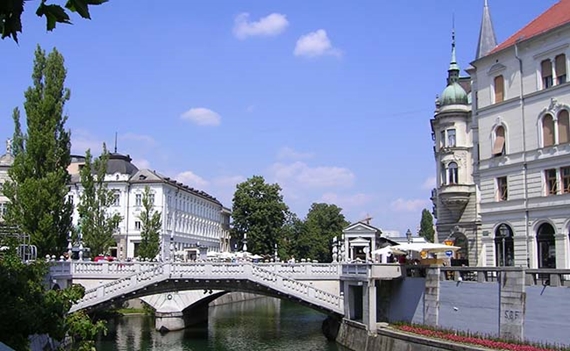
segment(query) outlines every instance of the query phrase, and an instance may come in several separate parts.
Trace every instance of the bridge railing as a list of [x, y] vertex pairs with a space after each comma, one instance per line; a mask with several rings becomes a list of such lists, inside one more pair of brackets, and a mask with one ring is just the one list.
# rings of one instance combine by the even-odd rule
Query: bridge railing
[[289, 276], [310, 277], [317, 279], [321, 278], [324, 279], [337, 279], [340, 274], [341, 265], [334, 263], [272, 263], [268, 264], [260, 263], [255, 265], [269, 269], [278, 274]]
[[[522, 267], [482, 267], [452, 266], [440, 266], [440, 280], [465, 281], [470, 281], [482, 283], [493, 282], [498, 281], [501, 271], [520, 270]], [[555, 269], [545, 268], [537, 269], [523, 268], [525, 273], [525, 282], [527, 286], [537, 285], [550, 286], [565, 286], [570, 287], [570, 269]], [[407, 277], [417, 277], [426, 276], [422, 274], [428, 266], [410, 265], [412, 266], [403, 266]]]
[[342, 268], [341, 272], [343, 277], [354, 277], [370, 279], [375, 279], [386, 280], [400, 278], [402, 277], [402, 267], [398, 264], [354, 263], [349, 264], [342, 264]]

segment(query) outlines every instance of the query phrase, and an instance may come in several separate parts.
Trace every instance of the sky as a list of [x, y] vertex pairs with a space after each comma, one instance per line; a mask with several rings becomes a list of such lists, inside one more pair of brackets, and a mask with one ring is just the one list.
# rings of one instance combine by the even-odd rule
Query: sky
[[[7, 139], [13, 134], [12, 109], [18, 105], [22, 110], [25, 89], [30, 85], [35, 45], [50, 51], [54, 46], [64, 55], [71, 98], [65, 107], [72, 136], [72, 154], [84, 154], [87, 148], [98, 154], [104, 141], [112, 151], [116, 132], [118, 153], [129, 154], [138, 168], [148, 168], [211, 194], [230, 208], [236, 184], [259, 174], [269, 183], [279, 183], [286, 204], [303, 220], [314, 201], [338, 205], [350, 223], [372, 216], [371, 224], [383, 230], [417, 232], [423, 208], [432, 209], [430, 195], [436, 181], [430, 121], [433, 116], [435, 96], [445, 89], [451, 46], [451, 28], [455, 22], [458, 63], [463, 70], [474, 59], [484, 0], [402, 0], [396, 1], [278, 0], [181, 0], [161, 1], [115, 0], [91, 8], [91, 21], [72, 14], [73, 25], [59, 25], [54, 32], [46, 32], [45, 21], [34, 14], [39, 0], [26, 2], [19, 45], [8, 39], [0, 41], [0, 138]], [[488, 0], [498, 41], [502, 42], [557, 1], [553, 0]]]

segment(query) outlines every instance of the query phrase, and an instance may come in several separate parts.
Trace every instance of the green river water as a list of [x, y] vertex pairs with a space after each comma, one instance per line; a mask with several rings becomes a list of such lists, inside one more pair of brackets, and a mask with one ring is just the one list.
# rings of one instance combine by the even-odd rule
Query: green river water
[[152, 317], [140, 315], [132, 315], [121, 317], [108, 323], [109, 331], [107, 335], [100, 338], [97, 343], [97, 351], [105, 351], [149, 350], [156, 351], [223, 351], [227, 350], [246, 351], [278, 350], [315, 351], [347, 351], [347, 349], [327, 340], [321, 332], [321, 323], [325, 319], [324, 315], [302, 306], [286, 301], [269, 298], [262, 298], [253, 300], [212, 307], [209, 310], [208, 322], [176, 332], [170, 332], [162, 335], [154, 329], [154, 322]]

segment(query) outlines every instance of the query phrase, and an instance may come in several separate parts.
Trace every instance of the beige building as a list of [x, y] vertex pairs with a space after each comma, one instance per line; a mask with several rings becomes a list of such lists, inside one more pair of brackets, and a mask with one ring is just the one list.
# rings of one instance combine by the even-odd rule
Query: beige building
[[[468, 253], [469, 264], [482, 266], [511, 265], [538, 268], [570, 268], [570, 120], [570, 86], [567, 82], [568, 58], [570, 54], [570, 0], [561, 0], [505, 41], [497, 46], [487, 0], [485, 4], [476, 59], [467, 70], [470, 76], [472, 93], [456, 90], [449, 94], [451, 83], [439, 99], [432, 125], [435, 143], [435, 155], [440, 179], [433, 193], [439, 241], [465, 234], [466, 242], [461, 244]], [[451, 146], [449, 151], [442, 145], [443, 133], [456, 129], [456, 146]], [[471, 98], [465, 105], [463, 94]], [[449, 96], [455, 99], [449, 104]]]

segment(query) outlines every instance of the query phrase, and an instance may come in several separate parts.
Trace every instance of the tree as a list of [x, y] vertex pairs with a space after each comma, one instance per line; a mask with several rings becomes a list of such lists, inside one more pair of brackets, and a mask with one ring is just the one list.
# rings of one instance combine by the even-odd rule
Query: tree
[[425, 238], [428, 242], [433, 242], [435, 233], [433, 222], [433, 217], [429, 210], [427, 209], [423, 209], [420, 223], [420, 227], [419, 236], [421, 236]]
[[298, 218], [298, 216], [294, 212], [287, 211], [285, 218], [285, 222], [282, 228], [281, 239], [279, 247], [279, 253], [280, 257], [286, 257], [288, 258], [292, 256], [298, 257], [299, 255], [296, 244], [301, 236], [304, 230], [304, 222]]
[[154, 194], [151, 193], [150, 187], [146, 186], [145, 187], [142, 199], [143, 210], [138, 217], [141, 222], [141, 242], [139, 247], [138, 254], [141, 258], [153, 259], [160, 253], [160, 231], [162, 227], [161, 212], [154, 210]]
[[303, 233], [298, 239], [296, 244], [299, 257], [304, 258], [316, 259], [320, 262], [330, 262], [332, 259], [332, 241], [335, 236], [340, 237], [344, 228], [349, 224], [342, 213], [342, 209], [334, 204], [318, 203], [313, 203], [309, 211], [305, 220]]
[[28, 336], [35, 334], [47, 334], [56, 340], [61, 341], [67, 334], [72, 338], [71, 349], [76, 350], [91, 350], [94, 344], [93, 340], [98, 333], [106, 330], [105, 324], [101, 321], [93, 323], [89, 317], [82, 311], [69, 314], [70, 307], [84, 296], [85, 289], [80, 285], [74, 285], [68, 288], [60, 290], [46, 290], [44, 280], [48, 271], [48, 265], [43, 260], [27, 263], [23, 263], [16, 253], [17, 242], [12, 241], [8, 244], [11, 248], [0, 260], [0, 300], [3, 304], [2, 313], [0, 320], [0, 340], [9, 346], [17, 350], [28, 350], [29, 342]]
[[247, 245], [248, 251], [260, 254], [269, 254], [274, 252], [274, 245], [279, 242], [288, 207], [283, 201], [281, 193], [281, 187], [277, 184], [267, 184], [262, 176], [254, 176], [237, 185], [235, 193], [234, 192], [232, 213], [233, 221], [233, 227], [231, 233], [232, 237], [243, 243], [244, 235], [247, 234]]
[[115, 243], [114, 234], [118, 226], [122, 219], [121, 215], [117, 213], [110, 213], [109, 209], [112, 205], [114, 201], [114, 191], [108, 188], [105, 182], [105, 178], [109, 156], [105, 144], [103, 144], [103, 153], [93, 161], [90, 150], [87, 150], [84, 164], [80, 172], [82, 191], [79, 204], [77, 208], [80, 218], [81, 225], [80, 228], [85, 245], [90, 248], [94, 254], [107, 254], [110, 247]]
[[[67, 0], [64, 7], [54, 4], [46, 4], [46, 0], [42, 0], [36, 10], [36, 15], [40, 17], [45, 17], [46, 21], [46, 30], [51, 31], [55, 28], [57, 23], [61, 23], [72, 24], [68, 12], [77, 12], [83, 19], [91, 19], [89, 9], [89, 5], [99, 5], [109, 0]], [[14, 41], [18, 42], [17, 34], [22, 32], [22, 26], [21, 17], [24, 11], [25, 0], [4, 0], [0, 2], [0, 26], [1, 38], [11, 37]]]
[[63, 114], [65, 102], [69, 100], [70, 92], [64, 85], [66, 74], [63, 56], [55, 49], [48, 55], [38, 46], [35, 55], [33, 74], [33, 84], [25, 93], [24, 107], [26, 115], [27, 134], [23, 134], [21, 128], [19, 110], [15, 110], [13, 115], [15, 127], [14, 138], [15, 160], [8, 172], [10, 180], [4, 184], [4, 194], [10, 201], [7, 207], [6, 222], [19, 228], [21, 232], [30, 235], [32, 244], [37, 246], [39, 255], [64, 253], [67, 246], [67, 236], [71, 228], [72, 205], [66, 201], [70, 179], [67, 169], [70, 163], [70, 132], [64, 129], [68, 117]]

